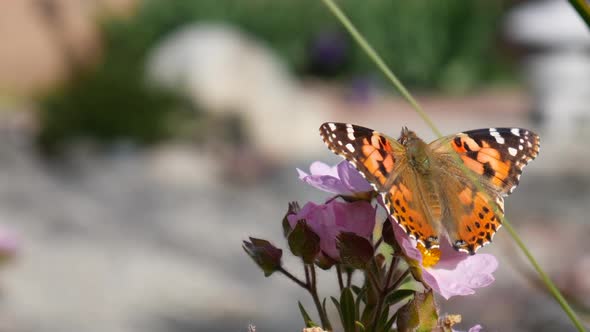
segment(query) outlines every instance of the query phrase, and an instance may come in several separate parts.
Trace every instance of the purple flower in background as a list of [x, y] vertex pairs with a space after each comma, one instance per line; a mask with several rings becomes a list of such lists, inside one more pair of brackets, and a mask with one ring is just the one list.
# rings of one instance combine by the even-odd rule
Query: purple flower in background
[[308, 49], [307, 70], [311, 75], [327, 77], [335, 75], [341, 72], [345, 67], [350, 58], [349, 45], [349, 41], [347, 35], [341, 31], [325, 30], [316, 34], [310, 44]]
[[480, 332], [482, 329], [481, 325], [477, 324], [479, 325], [476, 325], [471, 328], [470, 328], [468, 332]]
[[365, 193], [373, 191], [371, 186], [349, 162], [343, 161], [335, 166], [330, 166], [322, 162], [316, 161], [310, 165], [310, 175], [298, 168], [299, 178], [306, 183], [318, 189], [339, 195], [346, 196], [357, 196], [361, 193]]
[[19, 247], [19, 241], [18, 237], [14, 231], [10, 229], [2, 227], [0, 230], [0, 259], [4, 259], [9, 258], [15, 255]]
[[411, 239], [395, 221], [391, 221], [396, 239], [406, 256], [418, 262], [422, 270], [421, 279], [437, 293], [447, 299], [459, 295], [470, 295], [475, 293], [475, 289], [488, 286], [495, 280], [492, 274], [498, 267], [498, 263], [495, 257], [490, 254], [483, 254], [469, 255], [465, 253], [454, 250], [445, 238], [441, 241], [440, 248], [427, 250], [422, 245]]
[[342, 232], [350, 232], [370, 240], [372, 235], [375, 224], [376, 208], [366, 201], [359, 201], [347, 203], [336, 201], [332, 201], [328, 203], [319, 205], [309, 201], [297, 214], [292, 214], [287, 216], [290, 225], [293, 229], [299, 220], [305, 219], [307, 224], [320, 238], [320, 247], [323, 253], [335, 260], [339, 261], [340, 257], [337, 245], [337, 237]]
[[[477, 324], [479, 325], [476, 325], [469, 329], [468, 332], [480, 332], [482, 329], [481, 325]], [[462, 332], [457, 330], [456, 330], [452, 329], [453, 332]]]

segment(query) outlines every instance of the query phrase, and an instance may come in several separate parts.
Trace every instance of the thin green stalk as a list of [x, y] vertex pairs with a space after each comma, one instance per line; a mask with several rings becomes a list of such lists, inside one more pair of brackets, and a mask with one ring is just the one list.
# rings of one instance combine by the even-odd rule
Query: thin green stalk
[[309, 264], [311, 276], [311, 282], [308, 289], [311, 295], [316, 306], [321, 323], [323, 329], [328, 330], [332, 329], [326, 313], [324, 310], [320, 301], [317, 289], [317, 283], [316, 272], [314, 264]]
[[585, 22], [588, 27], [590, 28], [590, 6], [587, 2], [586, 0], [569, 0], [570, 3], [582, 18]]
[[342, 275], [342, 271], [341, 266], [340, 264], [336, 264], [336, 270], [339, 286], [341, 293], [344, 287]]
[[583, 325], [576, 315], [574, 311], [569, 305], [566, 299], [562, 295], [558, 289], [553, 283], [548, 275], [544, 271], [530, 252], [520, 237], [509, 222], [505, 219], [502, 225], [503, 225], [511, 235], [516, 243], [530, 262], [549, 291], [554, 297], [579, 331], [586, 331]]
[[339, 20], [352, 36], [355, 40], [367, 54], [376, 64], [397, 89], [412, 106], [423, 120], [439, 138], [442, 134], [422, 109], [418, 103], [407, 90], [394, 73], [389, 68], [383, 60], [355, 27], [349, 19], [332, 0], [323, 0], [324, 3]]
[[[419, 115], [438, 137], [442, 137], [441, 133], [429, 117], [420, 106], [372, 47], [358, 31], [347, 17], [334, 2], [333, 0], [322, 0], [331, 12], [338, 18], [341, 23], [349, 32], [355, 40], [399, 91], [402, 95], [412, 106]], [[503, 223], [509, 233], [531, 263], [548, 289], [579, 331], [584, 332], [585, 329], [573, 310], [550, 279], [536, 261], [519, 236], [504, 217]], [[579, 12], [580, 10], [576, 5], [581, 6], [583, 12], [581, 14], [588, 24], [590, 20], [586, 20], [586, 14], [590, 19], [590, 9], [585, 0], [569, 0]]]

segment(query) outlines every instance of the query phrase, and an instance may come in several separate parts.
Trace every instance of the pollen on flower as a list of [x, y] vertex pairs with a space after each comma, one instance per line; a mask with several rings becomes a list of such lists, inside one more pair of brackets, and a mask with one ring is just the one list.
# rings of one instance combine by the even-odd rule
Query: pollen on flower
[[417, 244], [417, 249], [421, 252], [422, 256], [422, 266], [426, 268], [431, 267], [437, 264], [440, 259], [441, 255], [441, 252], [439, 248], [435, 248], [427, 249], [420, 243]]

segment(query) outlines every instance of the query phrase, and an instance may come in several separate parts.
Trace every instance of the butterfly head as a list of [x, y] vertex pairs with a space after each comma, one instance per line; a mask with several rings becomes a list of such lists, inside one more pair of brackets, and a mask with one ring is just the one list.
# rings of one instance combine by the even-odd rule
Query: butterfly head
[[429, 150], [428, 145], [413, 132], [406, 127], [403, 127], [401, 133], [400, 137], [398, 140], [406, 149], [408, 160], [411, 166], [419, 172], [425, 174], [429, 172], [431, 163], [430, 162]]

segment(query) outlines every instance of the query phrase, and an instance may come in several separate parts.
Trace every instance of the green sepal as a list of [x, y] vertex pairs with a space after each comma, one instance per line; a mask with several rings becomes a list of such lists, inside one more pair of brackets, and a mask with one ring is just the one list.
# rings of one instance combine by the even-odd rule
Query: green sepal
[[318, 327], [318, 326], [310, 317], [301, 303], [301, 302], [298, 301], [298, 305], [302, 316], [306, 327], [309, 328], [314, 327]]
[[409, 302], [398, 311], [397, 324], [399, 332], [430, 332], [438, 326], [438, 309], [437, 309], [432, 290], [424, 293], [416, 293], [412, 301]]

